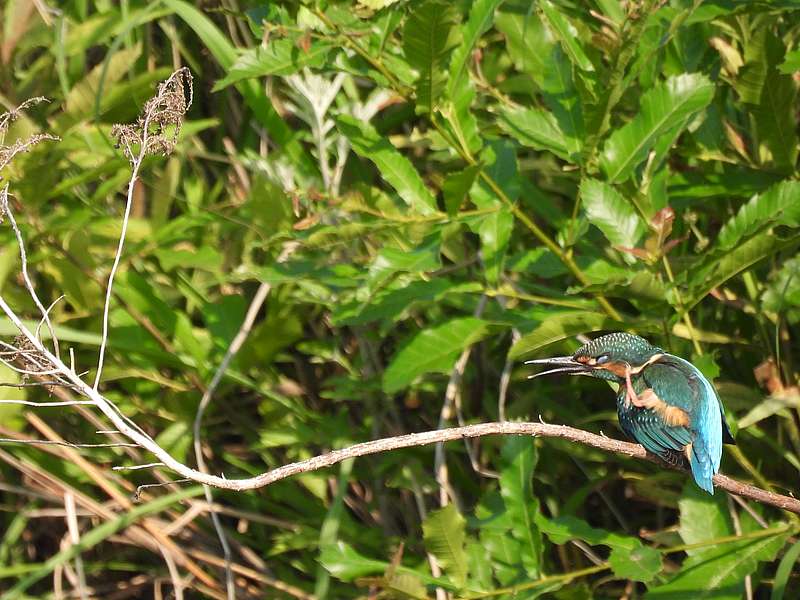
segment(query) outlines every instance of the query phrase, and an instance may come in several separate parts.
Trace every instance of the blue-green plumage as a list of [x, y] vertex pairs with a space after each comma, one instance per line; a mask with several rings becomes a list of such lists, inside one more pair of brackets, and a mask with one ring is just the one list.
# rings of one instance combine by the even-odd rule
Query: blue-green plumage
[[617, 408], [620, 424], [626, 435], [643, 445], [646, 449], [673, 464], [681, 464], [684, 457], [688, 460], [694, 479], [701, 488], [713, 494], [713, 475], [719, 471], [723, 442], [733, 443], [718, 394], [713, 386], [694, 365], [684, 359], [667, 353], [638, 336], [624, 333], [615, 333], [601, 337], [586, 344], [570, 356], [528, 362], [557, 367], [542, 374], [562, 372], [578, 375], [587, 375], [615, 381], [620, 385], [617, 400]]

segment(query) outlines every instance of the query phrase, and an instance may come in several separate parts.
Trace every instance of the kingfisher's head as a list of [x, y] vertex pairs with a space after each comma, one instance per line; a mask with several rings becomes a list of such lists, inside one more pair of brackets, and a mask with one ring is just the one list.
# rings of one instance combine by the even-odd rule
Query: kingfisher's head
[[600, 337], [580, 347], [573, 355], [526, 361], [526, 364], [541, 364], [552, 368], [532, 376], [530, 378], [551, 374], [562, 373], [573, 375], [586, 375], [619, 382], [624, 381], [626, 370], [635, 375], [653, 361], [655, 357], [663, 353], [661, 349], [652, 345], [640, 336], [621, 332], [617, 332]]

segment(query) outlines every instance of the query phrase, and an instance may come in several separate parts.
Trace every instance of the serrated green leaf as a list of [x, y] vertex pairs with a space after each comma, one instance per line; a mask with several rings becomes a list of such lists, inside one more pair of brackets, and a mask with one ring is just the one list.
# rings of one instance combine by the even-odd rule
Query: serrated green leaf
[[242, 80], [272, 75], [286, 76], [296, 73], [306, 67], [313, 67], [318, 68], [322, 66], [332, 46], [326, 43], [312, 43], [308, 50], [301, 49], [293, 39], [283, 38], [272, 40], [266, 48], [261, 46], [249, 49], [242, 53], [228, 69], [225, 76], [214, 85], [211, 91], [216, 92]]
[[693, 117], [708, 105], [714, 94], [714, 84], [703, 74], [683, 74], [671, 77], [643, 94], [639, 112], [629, 123], [614, 132], [606, 142], [601, 159], [601, 165], [610, 182], [620, 181], [628, 178], [636, 167], [643, 162], [660, 137], [668, 132], [685, 128]]
[[771, 232], [765, 232], [757, 235], [721, 255], [715, 254], [708, 255], [703, 263], [689, 272], [688, 279], [693, 290], [692, 296], [686, 307], [688, 311], [712, 290], [765, 258], [773, 255], [785, 249], [795, 246], [800, 243], [800, 235], [795, 235], [784, 239], [778, 237]]
[[581, 151], [586, 134], [581, 96], [575, 82], [573, 75], [573, 68], [560, 46], [554, 46], [548, 61], [540, 83], [545, 103], [550, 109], [563, 134], [570, 161], [578, 164], [582, 163]]
[[783, 316], [791, 323], [796, 323], [800, 318], [800, 280], [800, 257], [796, 257], [786, 261], [772, 278], [762, 296], [762, 305], [764, 309]]
[[465, 549], [466, 536], [465, 531], [465, 520], [454, 504], [448, 504], [445, 508], [431, 512], [422, 524], [424, 538], [426, 549], [435, 556], [442, 567], [445, 574], [459, 587], [463, 586], [467, 577], [467, 555]]
[[557, 313], [548, 317], [530, 333], [521, 337], [511, 348], [508, 355], [509, 360], [514, 360], [525, 354], [531, 353], [545, 346], [582, 333], [589, 333], [604, 330], [618, 330], [625, 327], [624, 323], [615, 320], [601, 313], [582, 311], [569, 311], [571, 312]]
[[451, 98], [455, 95], [454, 91], [462, 86], [469, 78], [468, 66], [470, 62], [470, 56], [479, 39], [491, 26], [494, 18], [495, 12], [504, 0], [477, 0], [471, 4], [468, 20], [461, 28], [461, 41], [457, 48], [453, 51], [450, 62], [449, 76], [447, 84], [448, 94]]
[[503, 130], [517, 140], [521, 144], [535, 149], [548, 151], [565, 160], [571, 160], [566, 138], [553, 114], [542, 109], [524, 108], [511, 108], [503, 107], [498, 114], [498, 123]]
[[475, 181], [481, 169], [481, 165], [472, 165], [459, 172], [451, 173], [447, 175], [442, 185], [442, 190], [448, 215], [455, 215], [458, 211]]
[[471, 53], [481, 37], [491, 25], [496, 9], [504, 0], [479, 0], [471, 5], [468, 21], [461, 28], [460, 36], [461, 41], [451, 55], [445, 102], [441, 111], [445, 117], [455, 137], [468, 152], [473, 154], [479, 152], [482, 143], [477, 123], [471, 111], [471, 107], [475, 97], [475, 91], [469, 76], [468, 66], [471, 59]]
[[506, 252], [513, 228], [514, 217], [508, 208], [503, 207], [494, 212], [482, 216], [478, 219], [470, 221], [470, 228], [478, 234], [481, 240], [481, 248], [485, 274], [489, 283], [496, 285], [499, 281]]
[[654, 549], [640, 544], [629, 550], [614, 548], [609, 557], [609, 562], [616, 577], [624, 579], [646, 582], [650, 581], [661, 571], [662, 565], [661, 553]]
[[795, 227], [800, 226], [800, 182], [792, 181], [783, 181], [742, 205], [736, 215], [727, 221], [720, 231], [717, 240], [717, 247], [724, 251], [732, 249], [745, 238], [754, 234], [767, 227], [779, 224], [789, 225]]
[[539, 86], [556, 42], [549, 28], [545, 27], [537, 13], [524, 14], [510, 11], [508, 12], [498, 12], [495, 18], [495, 26], [506, 37], [506, 48], [515, 67], [520, 71], [529, 74]]
[[378, 169], [381, 175], [397, 192], [400, 197], [416, 212], [423, 215], [428, 215], [436, 212], [436, 201], [409, 160], [402, 155], [388, 140], [383, 137], [369, 124], [348, 115], [343, 115], [336, 119], [337, 127], [348, 139], [357, 154], [372, 161]]
[[769, 69], [762, 87], [760, 101], [752, 110], [758, 135], [758, 159], [763, 164], [772, 164], [777, 170], [789, 173], [793, 172], [798, 155], [798, 145], [796, 109], [797, 86], [792, 76], [780, 73], [775, 67]]
[[540, 577], [543, 546], [541, 533], [536, 522], [539, 509], [539, 504], [533, 492], [533, 473], [539, 458], [532, 438], [525, 436], [513, 436], [505, 440], [501, 452], [504, 465], [500, 473], [500, 493], [504, 503], [512, 536], [520, 542], [520, 559], [529, 577], [536, 578]]
[[447, 84], [446, 66], [451, 52], [458, 43], [460, 31], [458, 27], [459, 13], [452, 3], [435, 0], [426, 0], [416, 6], [407, 19], [403, 31], [403, 51], [408, 63], [419, 72], [416, 90], [416, 105], [418, 113], [431, 113], [437, 108]]
[[586, 54], [578, 39], [578, 32], [565, 16], [561, 14], [555, 6], [548, 0], [540, 0], [538, 4], [551, 28], [555, 35], [559, 40], [572, 61], [576, 66], [584, 71], [590, 72], [595, 70], [591, 61]]
[[594, 179], [586, 179], [581, 183], [580, 190], [581, 200], [590, 222], [601, 230], [604, 235], [613, 245], [624, 248], [634, 248], [646, 230], [646, 226], [642, 221], [631, 203], [624, 199], [610, 184]]
[[388, 393], [394, 393], [408, 386], [420, 375], [432, 372], [446, 372], [453, 368], [458, 353], [468, 346], [486, 336], [489, 330], [487, 322], [471, 317], [456, 318], [425, 330], [414, 336], [392, 359], [383, 376], [383, 390]]

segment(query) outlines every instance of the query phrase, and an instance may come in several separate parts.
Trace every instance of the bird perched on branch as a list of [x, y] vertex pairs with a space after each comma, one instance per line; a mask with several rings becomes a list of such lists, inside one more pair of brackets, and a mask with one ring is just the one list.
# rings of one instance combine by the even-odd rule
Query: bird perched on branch
[[684, 456], [688, 462], [695, 481], [703, 489], [713, 495], [712, 477], [719, 471], [723, 443], [735, 443], [725, 419], [721, 401], [712, 383], [691, 363], [677, 356], [669, 354], [639, 336], [620, 332], [599, 337], [579, 348], [573, 355], [527, 361], [526, 364], [539, 364], [554, 368], [530, 377], [559, 373], [574, 375], [586, 375], [619, 383], [617, 407], [620, 424], [626, 435], [671, 464], [683, 464]]

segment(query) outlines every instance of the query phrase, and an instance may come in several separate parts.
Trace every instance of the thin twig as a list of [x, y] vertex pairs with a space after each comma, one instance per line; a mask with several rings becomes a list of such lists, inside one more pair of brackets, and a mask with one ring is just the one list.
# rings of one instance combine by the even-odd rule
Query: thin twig
[[139, 447], [139, 445], [134, 443], [105, 443], [97, 444], [75, 443], [60, 441], [33, 439], [0, 438], [0, 443], [21, 444], [44, 445], [54, 445], [65, 446], [75, 448], [101, 448], [124, 447]]
[[[195, 456], [199, 470], [207, 472], [202, 450], [202, 444], [200, 435], [203, 416], [218, 385], [232, 360], [246, 340], [259, 313], [271, 289], [271, 285], [267, 283], [262, 283], [257, 290], [245, 316], [243, 323], [227, 350], [209, 385], [203, 394], [196, 413], [193, 428]], [[222, 548], [225, 562], [226, 584], [227, 593], [229, 600], [233, 600], [235, 596], [235, 585], [233, 573], [231, 568], [232, 556], [229, 544], [220, 519], [217, 512], [211, 512], [210, 515]], [[206, 501], [211, 505], [214, 501], [213, 494], [209, 485], [203, 485]]]
[[[66, 491], [64, 495], [64, 501], [68, 531], [71, 545], [80, 545], [80, 537], [77, 519], [75, 499], [74, 494], [70, 491]], [[81, 600], [87, 600], [85, 573], [81, 556], [79, 552], [75, 557], [75, 569], [77, 576], [78, 589]]]

